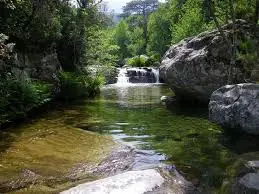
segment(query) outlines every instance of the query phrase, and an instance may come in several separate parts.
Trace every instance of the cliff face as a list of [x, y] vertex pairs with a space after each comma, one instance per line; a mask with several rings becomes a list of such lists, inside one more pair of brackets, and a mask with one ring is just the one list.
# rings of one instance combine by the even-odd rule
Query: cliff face
[[13, 74], [18, 78], [29, 78], [34, 79], [55, 85], [59, 83], [58, 75], [62, 69], [55, 50], [50, 51], [41, 53], [36, 52], [34, 53], [32, 52], [28, 53], [15, 50], [15, 43], [8, 43], [8, 38], [5, 34], [0, 34], [0, 72], [9, 72]]
[[61, 86], [59, 78], [60, 71], [62, 71], [57, 55], [55, 51], [44, 52], [40, 53], [32, 52], [27, 53], [15, 50], [15, 43], [8, 43], [8, 38], [5, 34], [0, 34], [0, 128], [7, 123], [15, 121], [18, 119], [26, 117], [27, 113], [44, 104], [59, 95]]
[[56, 54], [55, 50], [51, 52], [47, 53], [17, 53], [17, 66], [13, 68], [16, 71], [21, 71], [25, 74], [34, 79], [36, 79], [52, 83], [58, 81], [58, 74], [61, 70], [61, 66]]

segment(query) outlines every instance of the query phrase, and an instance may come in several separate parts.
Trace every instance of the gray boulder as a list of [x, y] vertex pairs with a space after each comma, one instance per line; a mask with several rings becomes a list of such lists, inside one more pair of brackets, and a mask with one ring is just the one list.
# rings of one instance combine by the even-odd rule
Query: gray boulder
[[[214, 91], [222, 86], [227, 84], [228, 74], [230, 68], [231, 52], [231, 46], [227, 44], [222, 37], [218, 30], [214, 30], [214, 31], [202, 33], [194, 37], [183, 40], [179, 43], [170, 47], [163, 57], [160, 69], [160, 78], [166, 82], [174, 91], [179, 98], [186, 99], [191, 99], [195, 98], [203, 102], [208, 102], [209, 98], [213, 91]], [[237, 24], [238, 32], [238, 37], [253, 37], [252, 26], [241, 20], [238, 20]], [[245, 76], [242, 72], [242, 63], [238, 62], [236, 68], [233, 68], [233, 74], [231, 83], [243, 83]], [[225, 34], [230, 40], [232, 36], [231, 23], [222, 27]]]
[[250, 134], [259, 135], [259, 84], [250, 84], [246, 83], [248, 84], [227, 85], [213, 92], [210, 99], [209, 108], [209, 115], [211, 120], [222, 125], [223, 127], [236, 129], [240, 129]]
[[237, 184], [237, 185], [232, 193], [238, 194], [239, 193], [254, 194], [258, 194], [259, 192], [259, 173], [249, 173], [240, 178], [240, 179]]

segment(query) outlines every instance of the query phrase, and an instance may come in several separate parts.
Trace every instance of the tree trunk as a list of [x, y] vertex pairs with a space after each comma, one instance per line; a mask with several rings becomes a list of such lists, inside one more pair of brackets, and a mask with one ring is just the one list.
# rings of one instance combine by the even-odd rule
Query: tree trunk
[[232, 80], [232, 75], [233, 67], [236, 66], [236, 33], [235, 14], [234, 9], [233, 0], [229, 0], [230, 11], [232, 15], [232, 19], [233, 25], [232, 29], [233, 31], [233, 38], [232, 42], [227, 38], [216, 17], [214, 12], [212, 8], [212, 4], [211, 0], [208, 0], [208, 5], [210, 10], [211, 16], [212, 17], [215, 24], [218, 30], [223, 38], [223, 39], [228, 45], [231, 49], [231, 53], [230, 66], [228, 70], [228, 73], [227, 84], [231, 84]]
[[147, 13], [145, 11], [145, 7], [143, 10], [143, 16], [144, 20], [143, 31], [144, 45], [143, 44], [144, 49], [143, 47], [144, 50], [144, 53], [142, 54], [146, 54], [147, 46], [148, 37], [147, 32]]
[[236, 65], [236, 50], [237, 46], [236, 44], [237, 40], [236, 27], [236, 16], [234, 7], [234, 3], [233, 1], [235, 0], [229, 0], [229, 4], [231, 16], [232, 22], [232, 38], [231, 55], [231, 59], [229, 71], [228, 78], [228, 84], [231, 84], [232, 81], [233, 67], [237, 66]]
[[256, 0], [256, 6], [255, 10], [254, 21], [256, 25], [258, 23], [259, 15], [259, 0]]

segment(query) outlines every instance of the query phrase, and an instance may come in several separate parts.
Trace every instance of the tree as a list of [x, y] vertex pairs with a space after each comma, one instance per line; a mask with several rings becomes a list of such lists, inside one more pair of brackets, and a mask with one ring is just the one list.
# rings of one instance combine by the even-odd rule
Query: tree
[[170, 17], [174, 18], [174, 19], [171, 24], [171, 31], [172, 43], [176, 43], [180, 41], [185, 38], [189, 37], [194, 36], [202, 32], [211, 28], [211, 25], [209, 21], [206, 21], [203, 11], [203, 6], [202, 8], [203, 3], [199, 0], [195, 0], [191, 1], [186, 1], [186, 3], [182, 4], [181, 5], [181, 6], [173, 4], [172, 7], [173, 11], [171, 11], [173, 15]]
[[147, 45], [148, 39], [148, 34], [147, 30], [148, 18], [149, 14], [156, 10], [158, 7], [158, 0], [134, 0], [129, 2], [123, 7], [123, 11], [124, 15], [139, 15], [143, 17], [143, 29], [144, 47], [144, 55], [146, 52]]
[[148, 46], [148, 53], [153, 54], [158, 54], [161, 58], [170, 45], [171, 41], [171, 30], [170, 32], [171, 21], [169, 20], [170, 16], [170, 13], [167, 8], [168, 4], [167, 4], [160, 6], [157, 11], [153, 12], [150, 16], [148, 22], [148, 39], [149, 37]]
[[119, 46], [119, 64], [122, 65], [125, 58], [129, 56], [129, 53], [128, 46], [130, 43], [128, 27], [127, 23], [123, 20], [122, 20], [116, 25], [114, 33], [114, 40], [115, 44]]

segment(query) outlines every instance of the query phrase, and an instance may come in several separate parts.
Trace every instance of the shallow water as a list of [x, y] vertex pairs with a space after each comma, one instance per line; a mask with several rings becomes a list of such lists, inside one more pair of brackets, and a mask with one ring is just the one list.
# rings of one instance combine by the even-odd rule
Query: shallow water
[[[57, 111], [54, 110], [46, 113], [48, 122], [59, 123], [67, 127], [74, 127], [103, 134], [109, 135], [115, 140], [135, 148], [137, 154], [134, 162], [131, 167], [133, 170], [152, 168], [164, 164], [168, 164], [174, 166], [189, 180], [201, 187], [209, 191], [216, 191], [221, 187], [223, 180], [227, 179], [233, 174], [231, 170], [232, 166], [240, 155], [250, 151], [254, 152], [259, 150], [258, 140], [249, 139], [252, 145], [249, 145], [238, 136], [234, 138], [224, 133], [220, 127], [208, 121], [208, 117], [207, 108], [196, 108], [173, 106], [169, 108], [161, 104], [159, 97], [173, 95], [166, 85], [158, 84], [123, 84], [121, 85], [108, 85], [102, 89], [100, 96], [90, 100], [82, 100]], [[29, 123], [31, 131], [35, 127], [40, 128], [39, 123]], [[61, 143], [67, 141], [61, 136], [59, 137]], [[12, 141], [11, 146], [15, 146], [16, 141]], [[73, 133], [70, 129], [70, 135], [73, 136]], [[8, 140], [3, 139], [1, 144]], [[9, 160], [15, 160], [15, 158], [9, 158]], [[244, 144], [248, 145], [246, 150]], [[67, 134], [64, 138], [68, 138]]]
[[[158, 165], [162, 162], [176, 165], [189, 179], [199, 179], [205, 184], [212, 186], [218, 185], [224, 177], [225, 167], [230, 163], [233, 156], [226, 148], [219, 143], [218, 139], [222, 132], [220, 128], [207, 120], [207, 109], [197, 108], [186, 108], [172, 107], [168, 110], [160, 101], [160, 97], [164, 95], [172, 95], [171, 91], [165, 86], [160, 84], [156, 85], [152, 84], [132, 84], [130, 85], [110, 85], [102, 89], [101, 96], [87, 103], [84, 110], [90, 116], [86, 119], [100, 122], [87, 126], [87, 130], [96, 131], [106, 134], [110, 134], [113, 138], [137, 149], [137, 157], [132, 168], [137, 169], [149, 168]], [[83, 128], [86, 126], [80, 126], [80, 122], [74, 125]], [[87, 120], [82, 123], [88, 123]]]
[[[161, 104], [160, 100], [161, 96], [170, 96], [172, 93], [167, 86], [160, 84], [128, 84], [116, 85], [109, 85], [102, 89], [101, 96], [92, 100], [87, 102], [83, 110], [88, 116], [86, 120], [78, 122], [79, 121], [68, 123], [77, 126], [77, 127], [110, 135], [116, 140], [133, 147], [137, 149], [137, 156], [131, 169], [144, 169], [158, 166], [164, 163], [175, 166], [187, 179], [204, 188], [210, 191], [219, 189], [223, 181], [233, 175], [228, 172], [237, 159], [238, 155], [248, 151], [243, 149], [250, 146], [243, 146], [248, 143], [239, 138], [226, 135], [220, 127], [208, 121], [208, 115], [207, 108], [194, 108], [178, 106], [167, 107]], [[258, 144], [253, 143], [248, 150], [258, 151]], [[242, 142], [242, 146], [237, 146]]]

